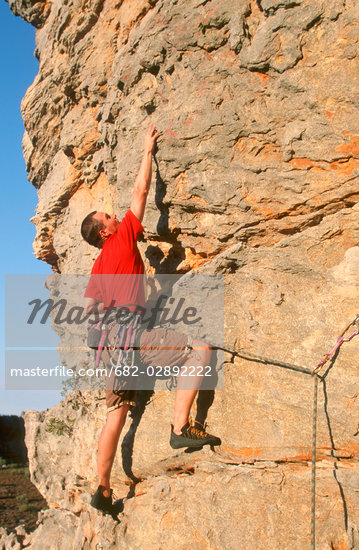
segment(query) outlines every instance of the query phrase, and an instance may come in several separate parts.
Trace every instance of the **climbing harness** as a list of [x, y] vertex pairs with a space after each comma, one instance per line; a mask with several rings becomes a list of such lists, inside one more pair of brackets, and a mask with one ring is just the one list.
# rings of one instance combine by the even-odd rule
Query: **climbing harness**
[[[136, 342], [138, 338], [139, 328], [141, 321], [141, 314], [135, 312], [131, 310], [119, 307], [111, 309], [111, 316], [105, 315], [97, 324], [88, 326], [88, 346], [96, 351], [95, 367], [98, 367], [101, 359], [102, 353], [106, 348], [109, 352], [111, 357], [111, 365], [116, 367], [122, 364], [133, 366], [135, 359], [135, 354]], [[118, 352], [118, 356], [114, 360], [115, 352]], [[115, 327], [117, 327], [113, 337], [112, 333]]]
[[[113, 367], [117, 367], [121, 365], [133, 366], [135, 361], [135, 353], [137, 334], [141, 319], [141, 315], [129, 310], [127, 315], [122, 315], [121, 318], [112, 325], [109, 331], [109, 336], [107, 348], [110, 354], [110, 362]], [[111, 331], [117, 323], [117, 327], [112, 340], [110, 339]]]
[[[311, 470], [311, 491], [312, 495], [311, 502], [311, 549], [315, 550], [316, 542], [316, 469], [317, 447], [317, 425], [318, 403], [318, 382], [324, 378], [318, 374], [326, 362], [334, 358], [334, 357], [343, 343], [351, 341], [355, 336], [359, 334], [359, 313], [353, 320], [347, 325], [338, 338], [336, 344], [331, 351], [324, 356], [324, 357], [313, 370], [300, 366], [249, 353], [241, 349], [229, 348], [213, 345], [213, 349], [219, 349], [236, 355], [248, 360], [274, 365], [311, 375], [314, 379], [313, 400], [312, 433]], [[345, 335], [353, 325], [355, 327], [354, 331], [346, 337]]]

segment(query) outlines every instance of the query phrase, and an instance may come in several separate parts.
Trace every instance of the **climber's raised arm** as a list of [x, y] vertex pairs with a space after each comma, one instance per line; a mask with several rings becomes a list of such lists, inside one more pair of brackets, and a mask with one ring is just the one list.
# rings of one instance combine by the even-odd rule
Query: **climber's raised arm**
[[146, 134], [144, 141], [144, 150], [140, 168], [135, 181], [133, 194], [130, 209], [140, 222], [143, 220], [147, 197], [151, 183], [152, 175], [152, 155], [156, 142], [156, 140], [160, 134], [156, 129], [155, 125], [151, 124]]

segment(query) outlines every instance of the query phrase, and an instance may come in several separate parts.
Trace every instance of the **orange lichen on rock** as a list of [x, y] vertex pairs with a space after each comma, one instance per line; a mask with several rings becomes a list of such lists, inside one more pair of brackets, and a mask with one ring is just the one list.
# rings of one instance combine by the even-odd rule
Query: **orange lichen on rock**
[[189, 268], [190, 269], [194, 269], [199, 268], [202, 264], [206, 262], [206, 258], [204, 258], [201, 254], [197, 254], [190, 248], [185, 248], [185, 262]]
[[352, 157], [345, 161], [336, 161], [329, 164], [330, 169], [336, 171], [341, 174], [348, 175], [352, 174], [355, 170], [359, 168], [359, 159], [357, 159]]
[[234, 156], [234, 160], [239, 160], [244, 161], [246, 167], [260, 167], [265, 168], [269, 166], [279, 166], [282, 162], [282, 152], [280, 147], [272, 142], [250, 137], [240, 138], [235, 147]]
[[[347, 541], [340, 541], [338, 542], [331, 542], [331, 549], [334, 550], [347, 550], [349, 549]], [[352, 546], [351, 548], [353, 548]]]
[[[345, 143], [337, 147], [336, 148], [335, 150], [349, 156], [359, 156], [359, 137], [357, 136], [351, 136], [351, 140], [349, 143]], [[350, 137], [349, 135], [346, 137]]]
[[279, 147], [271, 143], [265, 143], [263, 147], [260, 149], [259, 153], [264, 156], [273, 158], [277, 160], [281, 160], [281, 152]]
[[257, 75], [261, 82], [263, 84], [269, 80], [270, 78], [271, 77], [267, 74], [259, 72], [255, 72], [256, 76]]
[[[288, 214], [290, 213], [286, 210], [278, 210], [276, 211], [273, 209], [274, 203], [265, 202], [261, 203], [258, 199], [258, 196], [247, 193], [245, 198], [246, 202], [250, 203], [252, 212], [254, 211], [265, 219], [269, 220], [270, 219], [276, 219], [285, 212]], [[272, 207], [270, 209], [269, 205]]]
[[358, 455], [359, 455], [359, 443], [356, 443], [352, 444], [343, 446], [341, 450], [342, 450], [344, 454], [348, 455], [348, 457], [353, 458]]
[[300, 157], [294, 158], [289, 161], [289, 165], [298, 170], [305, 170], [312, 169], [316, 171], [324, 172], [327, 171], [326, 167], [341, 174], [348, 175], [352, 174], [359, 166], [359, 159], [353, 157], [359, 154], [359, 138], [353, 138], [350, 144], [345, 144], [336, 148], [336, 150], [348, 155], [348, 159], [343, 159], [327, 163], [320, 163], [304, 157]]
[[301, 157], [296, 157], [298, 158], [294, 158], [289, 161], [289, 164], [295, 168], [302, 169], [306, 169], [310, 168], [314, 166], [314, 162], [311, 160], [307, 158]]
[[225, 445], [222, 446], [224, 450], [234, 454], [243, 456], [244, 457], [256, 457], [262, 454], [263, 453], [263, 449], [250, 447], [245, 447], [237, 449], [234, 449]]

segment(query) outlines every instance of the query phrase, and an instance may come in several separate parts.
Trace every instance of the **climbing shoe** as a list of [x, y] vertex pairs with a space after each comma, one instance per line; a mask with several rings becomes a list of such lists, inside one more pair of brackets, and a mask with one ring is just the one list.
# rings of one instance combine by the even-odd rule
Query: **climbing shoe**
[[112, 488], [109, 497], [105, 497], [102, 492], [100, 485], [95, 493], [92, 497], [90, 504], [95, 508], [103, 513], [113, 515], [117, 513], [112, 503]]
[[175, 434], [171, 425], [171, 431], [170, 444], [172, 448], [176, 449], [185, 447], [200, 448], [204, 445], [216, 446], [221, 444], [220, 438], [210, 434], [205, 431], [205, 427], [200, 422], [196, 421], [193, 422], [189, 421], [181, 428], [181, 435]]

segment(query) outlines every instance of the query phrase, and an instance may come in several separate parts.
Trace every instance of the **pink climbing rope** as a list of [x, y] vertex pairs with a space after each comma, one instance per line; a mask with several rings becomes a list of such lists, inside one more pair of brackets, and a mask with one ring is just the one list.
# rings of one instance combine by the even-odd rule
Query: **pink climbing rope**
[[[323, 359], [319, 362], [317, 366], [313, 371], [313, 375], [318, 373], [321, 369], [335, 354], [340, 347], [344, 342], [348, 342], [357, 335], [359, 334], [359, 314], [357, 314], [354, 320], [349, 323], [342, 332], [339, 337], [335, 345], [331, 351], [325, 355]], [[345, 337], [345, 335], [351, 326], [355, 326], [355, 330], [349, 336]]]

